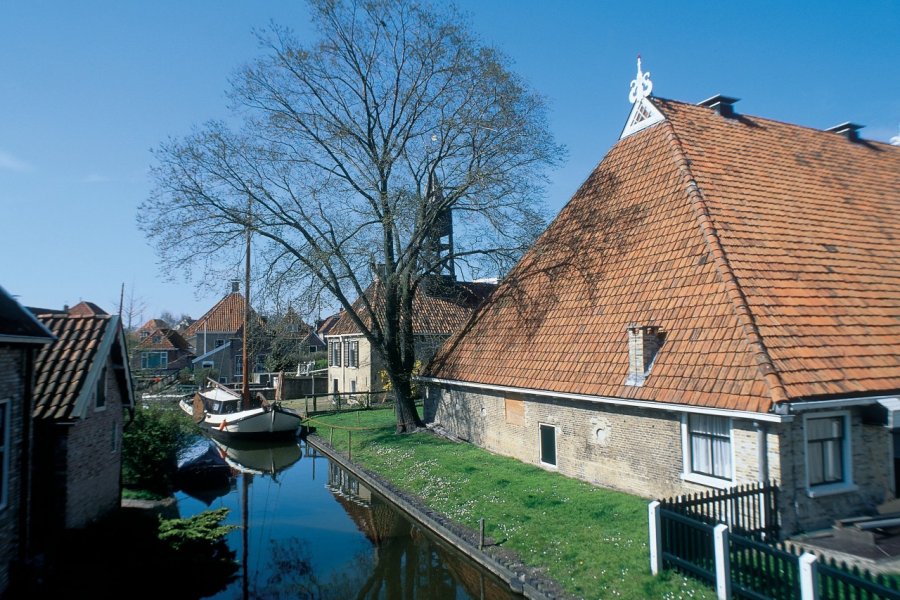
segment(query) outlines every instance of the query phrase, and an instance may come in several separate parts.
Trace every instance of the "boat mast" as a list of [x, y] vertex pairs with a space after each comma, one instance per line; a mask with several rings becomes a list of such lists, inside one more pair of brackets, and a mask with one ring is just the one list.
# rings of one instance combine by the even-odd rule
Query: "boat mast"
[[245, 260], [245, 303], [243, 319], [243, 324], [242, 379], [242, 409], [247, 411], [250, 407], [249, 376], [249, 358], [248, 335], [250, 316], [250, 278], [251, 228], [250, 224], [251, 214], [251, 199], [248, 197]]

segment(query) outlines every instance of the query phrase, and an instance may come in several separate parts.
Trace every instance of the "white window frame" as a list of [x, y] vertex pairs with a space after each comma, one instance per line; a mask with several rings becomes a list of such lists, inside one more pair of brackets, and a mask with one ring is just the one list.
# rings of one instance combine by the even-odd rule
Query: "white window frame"
[[[682, 413], [681, 418], [682, 450], [683, 468], [681, 477], [685, 481], [719, 489], [725, 489], [734, 485], [736, 468], [734, 434], [734, 423], [732, 417], [724, 417], [717, 415], [709, 415], [702, 413]], [[692, 472], [691, 440], [689, 422], [689, 414], [698, 414], [718, 418], [724, 418], [728, 420], [731, 469], [731, 475], [729, 479], [715, 477], [703, 474]]]
[[2, 459], [2, 473], [0, 473], [0, 510], [4, 510], [9, 505], [10, 459], [11, 448], [10, 423], [12, 416], [12, 404], [8, 399], [0, 400], [0, 412], [5, 412], [3, 420], [3, 445], [2, 450], [3, 454]]
[[[803, 443], [804, 465], [804, 480], [807, 497], [814, 498], [856, 491], [858, 487], [853, 481], [852, 444], [852, 419], [850, 411], [844, 410], [842, 411], [818, 412], [804, 412], [803, 417]], [[839, 482], [814, 485], [810, 485], [810, 477], [808, 435], [808, 421], [823, 418], [832, 418], [837, 417], [842, 418], [843, 427], [842, 459], [844, 470], [844, 480]]]
[[[558, 426], [552, 423], [540, 422], [538, 424], [538, 441], [539, 461], [541, 466], [548, 469], [558, 469], [559, 460], [558, 439]], [[544, 462], [542, 453], [543, 447], [541, 432], [541, 427], [551, 427], [554, 431], [554, 453], [556, 464]]]

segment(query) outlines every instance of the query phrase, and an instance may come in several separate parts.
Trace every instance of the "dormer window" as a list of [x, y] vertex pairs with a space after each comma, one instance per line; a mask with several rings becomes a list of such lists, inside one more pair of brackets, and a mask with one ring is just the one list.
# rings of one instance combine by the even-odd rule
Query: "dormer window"
[[664, 341], [665, 333], [660, 331], [660, 327], [652, 325], [633, 325], [628, 325], [628, 339], [629, 367], [628, 378], [624, 384], [638, 386], [643, 384], [649, 374], [657, 354]]

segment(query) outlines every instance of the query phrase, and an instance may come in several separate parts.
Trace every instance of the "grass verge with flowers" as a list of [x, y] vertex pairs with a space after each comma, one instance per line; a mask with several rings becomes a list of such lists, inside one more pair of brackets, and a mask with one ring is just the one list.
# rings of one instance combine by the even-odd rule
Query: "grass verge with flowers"
[[713, 589], [669, 570], [654, 578], [649, 571], [647, 501], [639, 497], [594, 486], [506, 457], [495, 455], [468, 443], [458, 443], [427, 433], [400, 435], [394, 434], [394, 413], [389, 410], [369, 410], [314, 417], [318, 435], [344, 454], [348, 452], [348, 441], [352, 441], [352, 460], [388, 480], [397, 487], [422, 499], [425, 504], [468, 528], [477, 529], [479, 518], [485, 518], [485, 533], [496, 544], [516, 552], [526, 565], [541, 567], [569, 593], [576, 597], [646, 599], [715, 598]]

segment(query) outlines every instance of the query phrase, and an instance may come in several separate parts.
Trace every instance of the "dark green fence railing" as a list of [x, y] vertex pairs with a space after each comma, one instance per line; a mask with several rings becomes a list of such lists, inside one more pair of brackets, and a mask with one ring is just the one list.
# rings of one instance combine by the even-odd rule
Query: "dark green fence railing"
[[845, 563], [839, 565], [834, 559], [829, 560], [821, 560], [818, 565], [818, 578], [819, 600], [900, 600], [900, 584], [897, 577], [890, 577], [883, 575], [875, 575], [855, 567], [851, 568]]
[[729, 538], [729, 547], [732, 589], [735, 597], [753, 600], [793, 600], [800, 597], [800, 580], [798, 556], [779, 546], [771, 545], [733, 533]]
[[714, 525], [665, 509], [660, 509], [663, 567], [674, 568], [708, 582], [714, 585], [716, 579], [713, 543], [713, 533]]

